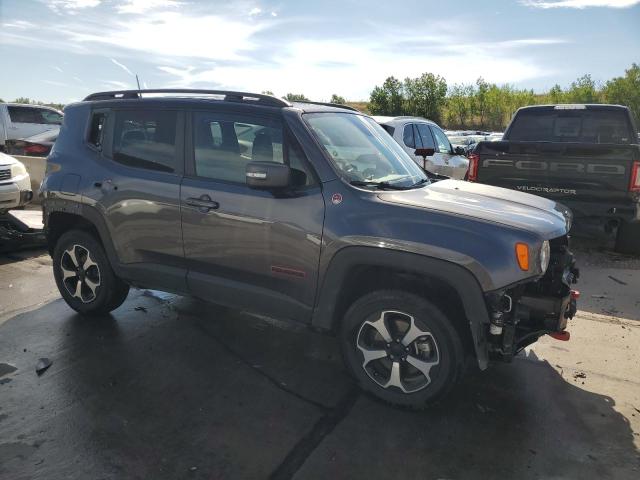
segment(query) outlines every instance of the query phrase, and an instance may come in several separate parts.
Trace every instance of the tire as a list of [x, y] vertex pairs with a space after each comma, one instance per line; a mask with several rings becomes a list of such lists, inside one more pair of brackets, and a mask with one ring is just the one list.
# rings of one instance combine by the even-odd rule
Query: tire
[[[95, 237], [86, 231], [72, 230], [62, 235], [56, 243], [53, 254], [53, 268], [56, 284], [63, 298], [70, 307], [82, 315], [93, 316], [104, 315], [119, 307], [125, 300], [129, 291], [129, 286], [115, 275], [103, 247]], [[82, 283], [79, 290], [78, 283]]]
[[618, 229], [615, 248], [617, 252], [628, 254], [633, 254], [640, 255], [640, 221], [636, 222], [630, 223], [621, 223]]
[[[413, 409], [422, 409], [437, 402], [451, 390], [461, 376], [464, 368], [464, 353], [460, 337], [447, 317], [432, 303], [414, 294], [392, 290], [382, 290], [367, 294], [355, 301], [346, 312], [340, 327], [340, 344], [346, 367], [363, 390], [388, 403]], [[372, 351], [369, 358], [378, 357], [365, 364], [366, 357], [363, 349]], [[383, 323], [386, 329], [390, 342], [385, 341], [381, 332]], [[394, 370], [399, 374], [400, 380], [398, 387], [398, 376], [393, 376]]]

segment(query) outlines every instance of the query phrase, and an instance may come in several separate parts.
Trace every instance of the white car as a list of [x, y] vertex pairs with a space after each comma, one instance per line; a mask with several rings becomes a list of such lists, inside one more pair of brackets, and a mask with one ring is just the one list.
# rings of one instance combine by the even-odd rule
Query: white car
[[22, 139], [29, 137], [51, 130], [59, 129], [63, 119], [63, 113], [53, 108], [37, 105], [6, 103], [0, 103], [0, 151], [4, 150], [6, 140]]
[[30, 177], [25, 167], [21, 162], [10, 156], [0, 152], [0, 213], [4, 213], [8, 210], [23, 206], [30, 202], [33, 197], [33, 193], [31, 189]]
[[[432, 121], [419, 117], [391, 117], [373, 116], [374, 120], [382, 126], [422, 169], [428, 172], [456, 179], [464, 179], [467, 173], [469, 162], [463, 155], [463, 149], [454, 149], [448, 138], [440, 127]], [[425, 157], [415, 153], [418, 149], [424, 151], [430, 149], [432, 154]]]

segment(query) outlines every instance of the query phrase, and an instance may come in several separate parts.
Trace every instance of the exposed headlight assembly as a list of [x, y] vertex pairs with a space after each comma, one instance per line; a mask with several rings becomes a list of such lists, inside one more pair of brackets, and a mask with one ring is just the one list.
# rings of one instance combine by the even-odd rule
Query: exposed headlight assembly
[[21, 163], [15, 163], [10, 166], [11, 172], [11, 177], [13, 178], [21, 176], [28, 174], [27, 173], [25, 166]]
[[549, 265], [550, 259], [550, 245], [548, 240], [545, 240], [542, 245], [540, 252], [540, 266], [543, 275], [545, 273]]

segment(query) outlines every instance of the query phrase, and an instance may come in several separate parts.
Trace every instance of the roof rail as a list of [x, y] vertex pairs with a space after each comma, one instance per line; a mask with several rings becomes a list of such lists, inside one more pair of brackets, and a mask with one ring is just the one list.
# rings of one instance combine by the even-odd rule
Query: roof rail
[[361, 113], [355, 108], [347, 105], [335, 103], [321, 102], [306, 100], [294, 100], [293, 102], [297, 103], [301, 103], [317, 105], [333, 107], [345, 109]]
[[161, 94], [165, 93], [170, 94], [199, 94], [224, 96], [224, 101], [237, 102], [249, 101], [258, 103], [266, 106], [287, 107], [292, 106], [288, 101], [269, 95], [231, 91], [219, 90], [185, 89], [144, 89], [142, 90], [126, 90], [99, 92], [88, 95], [83, 101], [95, 101], [117, 99], [139, 99], [143, 97], [143, 94]]

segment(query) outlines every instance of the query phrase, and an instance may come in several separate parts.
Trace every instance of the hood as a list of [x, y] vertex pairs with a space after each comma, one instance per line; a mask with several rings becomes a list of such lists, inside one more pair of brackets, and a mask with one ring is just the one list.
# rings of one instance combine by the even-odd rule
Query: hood
[[14, 158], [1, 152], [0, 153], [0, 165], [4, 165], [3, 166], [15, 164], [20, 162]]
[[481, 184], [455, 180], [444, 180], [420, 189], [403, 191], [385, 191], [378, 194], [380, 199], [387, 202], [422, 208], [443, 213], [458, 215], [504, 225], [532, 232], [542, 236], [545, 240], [566, 234], [571, 220], [571, 213], [566, 207], [549, 199], [513, 190]]

